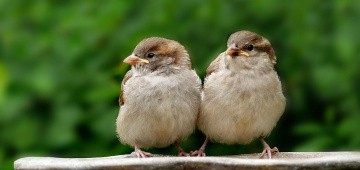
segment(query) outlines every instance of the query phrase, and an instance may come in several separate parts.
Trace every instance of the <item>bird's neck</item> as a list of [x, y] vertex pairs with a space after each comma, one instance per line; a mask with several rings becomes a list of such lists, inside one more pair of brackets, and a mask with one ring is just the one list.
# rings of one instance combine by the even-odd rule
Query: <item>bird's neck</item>
[[151, 75], [169, 75], [178, 73], [181, 69], [188, 69], [186, 68], [182, 68], [181, 66], [171, 65], [167, 65], [165, 66], [161, 66], [154, 69], [152, 69], [142, 66], [133, 67], [132, 69], [134, 70], [134, 74], [138, 76]]
[[232, 59], [231, 57], [227, 56], [225, 56], [224, 59], [224, 67], [232, 72], [237, 73], [249, 73], [266, 74], [270, 72], [274, 71], [273, 65], [272, 65], [270, 61], [265, 59], [259, 58], [255, 58], [251, 59], [247, 58], [239, 57], [236, 59]]

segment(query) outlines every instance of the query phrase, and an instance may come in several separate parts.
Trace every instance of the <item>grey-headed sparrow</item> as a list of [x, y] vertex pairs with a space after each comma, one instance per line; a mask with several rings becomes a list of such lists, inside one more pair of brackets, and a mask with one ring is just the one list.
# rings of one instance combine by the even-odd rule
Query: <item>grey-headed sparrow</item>
[[276, 147], [271, 149], [264, 139], [273, 129], [284, 111], [285, 105], [285, 98], [283, 94], [280, 80], [274, 68], [276, 61], [276, 57], [273, 49], [269, 41], [265, 38], [252, 32], [246, 31], [240, 31], [232, 34], [229, 38], [227, 44], [227, 50], [219, 55], [210, 65], [207, 69], [203, 92], [203, 98], [197, 123], [198, 127], [207, 137], [202, 147], [198, 150], [190, 154], [194, 156], [205, 156], [205, 148], [209, 139], [220, 143], [231, 144], [246, 144], [258, 138], [265, 147], [260, 157], [267, 155], [270, 159], [272, 152], [279, 151]]
[[121, 142], [133, 146], [137, 157], [148, 157], [153, 155], [143, 151], [139, 148], [165, 147], [174, 144], [179, 151], [179, 155], [185, 156], [186, 154], [179, 145], [179, 141], [186, 138], [194, 131], [201, 100], [201, 80], [193, 69], [192, 71], [189, 55], [184, 46], [175, 41], [163, 38], [153, 37], [141, 41], [135, 48], [132, 54], [123, 61], [131, 65], [131, 69], [126, 74], [122, 82], [121, 94], [119, 99], [120, 107], [120, 111], [116, 123], [116, 131]]

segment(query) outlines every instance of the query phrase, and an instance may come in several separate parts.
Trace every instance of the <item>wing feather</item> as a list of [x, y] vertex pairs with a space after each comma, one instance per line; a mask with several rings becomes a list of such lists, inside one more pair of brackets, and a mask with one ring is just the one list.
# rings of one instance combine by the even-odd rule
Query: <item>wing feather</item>
[[123, 95], [124, 86], [126, 83], [132, 76], [133, 75], [131, 70], [129, 70], [125, 75], [121, 84], [121, 89], [119, 99], [119, 105], [122, 106], [124, 104], [124, 100]]
[[213, 61], [212, 61], [206, 71], [206, 75], [205, 78], [209, 76], [214, 72], [218, 71], [220, 67], [220, 63], [222, 56], [223, 58], [223, 53], [222, 53]]

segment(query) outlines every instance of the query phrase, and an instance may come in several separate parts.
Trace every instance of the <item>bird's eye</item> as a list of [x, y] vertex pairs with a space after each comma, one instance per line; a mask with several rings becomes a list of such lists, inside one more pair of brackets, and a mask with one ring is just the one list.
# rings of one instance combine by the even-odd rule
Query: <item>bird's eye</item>
[[148, 53], [147, 56], [147, 58], [152, 58], [156, 55], [153, 53]]
[[252, 51], [254, 47], [252, 46], [254, 45], [250, 44], [245, 47], [247, 51]]

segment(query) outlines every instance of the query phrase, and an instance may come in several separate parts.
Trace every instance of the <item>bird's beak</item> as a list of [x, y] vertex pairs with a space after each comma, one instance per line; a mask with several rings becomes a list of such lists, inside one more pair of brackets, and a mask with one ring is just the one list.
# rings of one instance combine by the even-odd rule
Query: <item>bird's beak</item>
[[226, 54], [234, 58], [234, 57], [242, 55], [248, 57], [250, 56], [249, 53], [245, 52], [246, 51], [240, 50], [237, 46], [236, 48], [235, 44], [231, 44], [233, 45], [230, 45], [226, 51]]
[[149, 61], [145, 59], [140, 58], [136, 56], [133, 54], [131, 55], [126, 58], [125, 58], [123, 62], [130, 65], [136, 65], [138, 63], [149, 63]]

